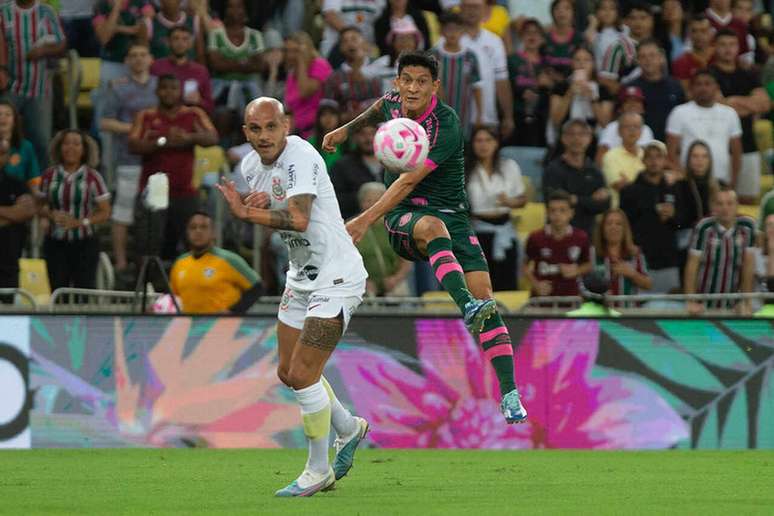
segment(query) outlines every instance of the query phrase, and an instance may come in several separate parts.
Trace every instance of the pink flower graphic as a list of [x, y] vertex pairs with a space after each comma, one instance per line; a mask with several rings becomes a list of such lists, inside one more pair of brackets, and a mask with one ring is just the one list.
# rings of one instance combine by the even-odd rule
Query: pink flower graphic
[[396, 448], [592, 448], [603, 449], [626, 448], [667, 448], [689, 437], [687, 425], [659, 395], [644, 383], [622, 376], [605, 376], [601, 369], [592, 374], [598, 350], [599, 326], [596, 321], [566, 320], [537, 321], [532, 324], [515, 356], [517, 383], [529, 413], [529, 423], [522, 425], [506, 425], [499, 411], [500, 397], [494, 372], [459, 320], [434, 319], [416, 321], [420, 375], [385, 353], [359, 349], [340, 349], [333, 357], [357, 412], [371, 421], [370, 440], [378, 446]]

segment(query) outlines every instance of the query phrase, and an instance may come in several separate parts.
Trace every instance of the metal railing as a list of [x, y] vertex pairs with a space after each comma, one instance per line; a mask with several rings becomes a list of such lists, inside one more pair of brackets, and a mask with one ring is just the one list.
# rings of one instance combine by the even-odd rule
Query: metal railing
[[19, 288], [0, 288], [0, 297], [9, 296], [13, 296], [13, 304], [7, 303], [0, 304], [0, 311], [7, 313], [12, 312], [32, 312], [37, 311], [38, 306], [34, 295], [25, 289]]
[[[55, 313], [140, 313], [140, 299], [141, 295], [132, 291], [100, 290], [73, 288], [59, 288], [52, 293], [48, 311]], [[163, 294], [157, 293], [148, 293], [148, 299], [151, 304]]]

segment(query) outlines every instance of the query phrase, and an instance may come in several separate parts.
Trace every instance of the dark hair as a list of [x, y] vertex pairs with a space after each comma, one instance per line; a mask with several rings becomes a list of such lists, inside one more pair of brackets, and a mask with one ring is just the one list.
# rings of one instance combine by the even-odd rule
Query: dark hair
[[19, 113], [14, 104], [7, 100], [0, 100], [0, 106], [6, 106], [10, 108], [12, 112], [13, 122], [13, 126], [10, 139], [10, 143], [12, 147], [19, 149], [23, 140], [22, 123]]
[[361, 35], [362, 35], [362, 32], [360, 28], [354, 25], [350, 25], [343, 27], [339, 32], [339, 39], [341, 39], [345, 33], [350, 32], [355, 32]]
[[545, 37], [545, 31], [540, 21], [535, 18], [526, 18], [521, 24], [519, 31], [520, 36], [525, 31], [527, 27], [532, 26], [538, 29], [541, 34], [541, 36]]
[[608, 257], [608, 243], [604, 233], [604, 224], [611, 215], [618, 214], [622, 217], [624, 229], [621, 244], [621, 257], [627, 259], [637, 255], [639, 251], [638, 247], [634, 244], [634, 240], [630, 222], [625, 212], [619, 208], [612, 208], [603, 213], [599, 222], [596, 226], [592, 238], [592, 244], [597, 257]]
[[412, 52], [405, 52], [400, 55], [398, 59], [398, 75], [400, 75], [405, 67], [410, 66], [414, 66], [423, 67], [429, 70], [432, 80], [434, 81], [438, 79], [438, 62], [433, 55], [423, 51], [414, 51]]
[[169, 30], [168, 35], [170, 37], [176, 32], [182, 31], [188, 33], [189, 35], [193, 35], [193, 31], [188, 26], [181, 24], [179, 24], [174, 26]]
[[573, 0], [552, 0], [550, 7], [550, 14], [553, 21], [555, 22], [555, 19], [554, 12], [559, 3], [566, 1], [568, 3], [569, 3], [575, 13], [575, 6]]
[[720, 38], [723, 37], [731, 37], [738, 40], [738, 37], [736, 32], [735, 32], [731, 29], [726, 27], [721, 29], [716, 32], [713, 39], [716, 41]]
[[193, 212], [186, 222], [186, 226], [190, 223], [193, 218], [197, 216], [202, 216], [212, 221], [213, 217], [206, 211], [199, 208], [197, 210]]
[[660, 41], [654, 38], [645, 39], [637, 45], [637, 53], [641, 49], [647, 46], [654, 46], [663, 54], [665, 53], [664, 49]]
[[59, 131], [52, 140], [52, 145], [50, 150], [52, 163], [62, 164], [62, 160], [61, 147], [66, 136], [70, 134], [76, 134], [80, 136], [82, 144], [83, 152], [81, 159], [81, 165], [88, 164], [96, 157], [92, 155], [92, 147], [89, 143], [89, 137], [83, 130], [70, 128]]
[[597, 73], [596, 63], [593, 50], [589, 46], [582, 44], [576, 47], [572, 50], [570, 55], [571, 59], [575, 57], [576, 54], [580, 52], [584, 52], [588, 53], [591, 57], [592, 66], [591, 77], [588, 79], [596, 82], [598, 78]]
[[493, 159], [494, 174], [501, 174], [499, 166], [501, 148], [499, 144], [499, 135], [497, 131], [494, 127], [486, 125], [477, 125], [472, 130], [465, 158], [465, 179], [466, 185], [480, 161], [475, 154], [473, 142], [479, 132], [484, 131], [494, 138], [497, 143], [497, 147]]
[[689, 24], [696, 23], [700, 23], [706, 21], [711, 23], [708, 17], [703, 13], [697, 13], [690, 17], [690, 18], [688, 22]]
[[[720, 188], [718, 181], [714, 178], [712, 170], [712, 153], [710, 148], [707, 143], [702, 140], [695, 140], [688, 148], [686, 154], [685, 173], [685, 180], [698, 209], [698, 214], [701, 219], [705, 213], [709, 213], [708, 206], [705, 206], [697, 185], [698, 182], [707, 183], [707, 201], [709, 202], [715, 194]], [[690, 157], [695, 147], [704, 147], [708, 153], [709, 159], [709, 168], [704, 178], [698, 178], [695, 172], [690, 166]]]
[[341, 111], [336, 102], [331, 100], [323, 99], [320, 103], [317, 110], [314, 125], [314, 131], [315, 141], [314, 146], [319, 152], [322, 148], [322, 141], [324, 136], [321, 121], [322, 115], [326, 112], [331, 112], [335, 114], [339, 117], [339, 122], [341, 119]]
[[131, 39], [129, 44], [127, 48], [127, 54], [135, 47], [141, 47], [146, 49], [150, 52], [150, 45], [147, 41], [140, 39], [136, 38], [132, 38], [134, 39]]
[[179, 78], [176, 75], [172, 74], [163, 74], [158, 77], [157, 86], [158, 87], [162, 82], [166, 81], [170, 81], [181, 82]]
[[560, 136], [564, 134], [569, 129], [574, 126], [580, 127], [590, 132], [592, 131], [591, 126], [584, 119], [578, 118], [571, 118], [564, 122], [561, 127]]
[[696, 71], [691, 79], [691, 84], [694, 84], [699, 77], [704, 76], [710, 77], [717, 85], [717, 79], [711, 71], [707, 68], [703, 68]]
[[629, 5], [625, 13], [625, 17], [627, 17], [634, 11], [641, 11], [646, 13], [652, 17], [654, 16], [653, 11], [651, 5], [645, 2], [639, 1], [635, 1]]
[[457, 25], [464, 26], [464, 21], [459, 13], [451, 11], [444, 11], [438, 18], [439, 23], [441, 27], [453, 24]]
[[566, 191], [562, 189], [555, 189], [550, 192], [546, 201], [546, 206], [555, 201], [561, 201], [566, 202], [572, 209], [572, 202], [571, 195]]
[[[221, 21], [225, 20], [226, 16], [226, 12], [228, 7], [228, 0], [224, 0], [217, 8], [217, 14]], [[246, 16], [249, 17], [249, 11], [248, 6], [246, 0], [240, 0], [244, 6]]]

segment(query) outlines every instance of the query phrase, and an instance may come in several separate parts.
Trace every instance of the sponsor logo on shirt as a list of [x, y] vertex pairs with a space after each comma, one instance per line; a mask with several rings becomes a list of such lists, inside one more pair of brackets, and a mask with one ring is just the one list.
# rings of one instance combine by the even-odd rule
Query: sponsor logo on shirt
[[568, 254], [571, 260], [575, 262], [577, 262], [578, 259], [580, 255], [581, 250], [579, 246], [570, 246], [568, 250]]
[[540, 253], [541, 257], [546, 258], [547, 258], [551, 257], [552, 253], [551, 249], [549, 248], [547, 248], [543, 247], [545, 248], [541, 248]]
[[280, 232], [280, 235], [284, 243], [291, 249], [303, 247], [310, 247], [311, 245], [310, 241], [307, 239], [288, 232]]
[[279, 309], [282, 311], [287, 311], [289, 306], [289, 304], [292, 298], [292, 291], [288, 289], [285, 289], [282, 296]]
[[399, 220], [399, 226], [404, 226], [410, 222], [414, 214], [410, 213], [405, 213]]
[[288, 178], [287, 183], [287, 189], [293, 189], [295, 185], [296, 179], [295, 165], [294, 164], [290, 164], [287, 171]]
[[215, 272], [214, 268], [208, 267], [204, 269], [203, 273], [206, 278], [210, 278], [214, 276]]
[[300, 276], [299, 280], [303, 280], [304, 277], [308, 278], [310, 281], [314, 281], [319, 275], [319, 270], [316, 266], [308, 265], [299, 270], [299, 276]]

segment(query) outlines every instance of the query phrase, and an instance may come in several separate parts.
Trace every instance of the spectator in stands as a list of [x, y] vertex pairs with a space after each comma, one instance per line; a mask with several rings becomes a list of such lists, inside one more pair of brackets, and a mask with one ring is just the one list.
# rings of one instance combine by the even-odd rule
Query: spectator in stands
[[677, 246], [679, 251], [678, 264], [682, 274], [686, 261], [690, 239], [693, 229], [698, 222], [711, 214], [710, 200], [719, 189], [718, 181], [712, 176], [712, 156], [709, 148], [701, 139], [692, 143], [688, 150], [684, 177], [675, 183], [676, 205], [675, 219], [678, 226], [677, 239]]
[[654, 138], [664, 142], [667, 119], [674, 108], [685, 101], [682, 87], [678, 81], [666, 74], [666, 60], [664, 51], [657, 41], [653, 40], [642, 41], [637, 50], [637, 57], [641, 72], [640, 76], [625, 85], [639, 87], [643, 93], [646, 109], [643, 117], [646, 125], [651, 128]]
[[100, 68], [100, 86], [104, 87], [113, 79], [123, 76], [126, 72], [124, 65], [125, 59], [133, 40], [147, 41], [147, 29], [143, 17], [153, 15], [154, 11], [152, 6], [145, 0], [131, 0], [127, 1], [109, 0], [99, 0], [95, 7], [95, 15], [92, 22], [97, 40], [101, 47], [100, 55], [101, 59]]
[[[478, 61], [473, 51], [461, 45], [461, 39], [464, 33], [464, 22], [458, 14], [451, 12], [443, 14], [440, 19], [442, 39], [437, 46], [430, 50], [431, 54], [435, 56], [439, 64], [439, 77], [441, 84], [437, 95], [455, 110], [460, 119], [466, 141], [469, 137], [472, 126], [480, 124], [483, 111], [482, 88]], [[478, 120], [471, 120], [469, 109], [471, 97], [475, 103]]]
[[145, 18], [146, 27], [151, 53], [156, 60], [172, 55], [170, 39], [172, 27], [185, 26], [193, 37], [194, 44], [188, 49], [187, 54], [188, 59], [195, 60], [200, 63], [205, 63], [204, 33], [201, 20], [198, 16], [187, 13], [182, 7], [182, 0], [159, 0], [160, 10], [151, 18]]
[[[361, 240], [357, 243], [357, 247], [363, 259], [364, 265], [368, 273], [368, 279], [366, 285], [366, 296], [408, 296], [410, 293], [407, 279], [412, 269], [412, 263], [398, 256], [390, 246], [388, 234], [384, 224], [379, 221], [369, 227]], [[367, 182], [360, 187], [358, 194], [359, 210], [364, 211], [369, 208], [379, 200], [387, 189], [382, 182]]]
[[767, 93], [762, 87], [758, 73], [741, 67], [737, 64], [738, 50], [738, 40], [735, 33], [729, 29], [722, 29], [715, 35], [715, 59], [710, 69], [717, 81], [723, 98], [720, 102], [734, 109], [740, 118], [742, 130], [742, 163], [736, 183], [736, 191], [742, 204], [755, 204], [760, 194], [760, 184], [761, 162], [753, 130], [753, 121], [756, 116], [768, 113], [770, 109], [770, 103]]
[[500, 4], [499, 0], [486, 0], [484, 12], [482, 19], [482, 27], [503, 39], [508, 50], [510, 43], [510, 17], [507, 8]]
[[587, 149], [591, 143], [592, 135], [590, 126], [583, 120], [571, 119], [562, 125], [561, 142], [564, 148], [563, 154], [549, 163], [546, 167], [543, 176], [544, 199], [549, 199], [553, 191], [560, 190], [568, 193], [573, 211], [572, 225], [588, 234], [593, 234], [595, 216], [610, 208], [610, 191], [605, 185], [605, 180], [602, 173], [587, 156]]
[[[387, 43], [387, 37], [394, 25], [406, 18], [410, 18], [421, 34], [425, 49], [430, 46], [430, 33], [427, 22], [421, 8], [416, 5], [416, 2], [410, 2], [407, 0], [388, 0], [384, 9], [379, 17], [374, 24], [375, 41], [380, 55], [388, 55], [390, 51], [390, 44]], [[340, 31], [339, 38], [344, 36]]]
[[173, 265], [169, 276], [172, 293], [181, 300], [181, 310], [186, 313], [209, 314], [221, 314], [225, 313], [240, 314], [245, 313], [257, 300], [263, 291], [259, 277], [238, 254], [215, 246], [214, 241], [213, 221], [206, 212], [197, 211], [189, 219], [185, 227], [189, 251], [178, 258]]
[[[466, 25], [466, 34], [462, 36], [461, 41], [462, 46], [470, 49], [475, 53], [479, 66], [480, 77], [482, 84], [482, 96], [483, 112], [480, 117], [475, 105], [475, 99], [471, 98], [470, 116], [471, 120], [480, 120], [483, 124], [497, 126], [502, 138], [507, 139], [514, 130], [513, 109], [513, 100], [508, 76], [507, 59], [503, 42], [498, 36], [481, 27], [485, 10], [485, 0], [461, 0], [460, 5], [462, 18]], [[498, 107], [501, 114], [502, 119], [498, 119]]]
[[680, 0], [663, 0], [662, 7], [660, 26], [655, 32], [661, 33], [663, 38], [668, 42], [669, 54], [667, 56], [669, 62], [672, 62], [684, 53], [687, 41], [685, 16], [685, 12]]
[[421, 34], [410, 18], [405, 18], [399, 21], [396, 21], [387, 37], [387, 42], [390, 47], [389, 62], [392, 72], [385, 84], [385, 90], [391, 89], [393, 85], [392, 81], [397, 74], [397, 62], [399, 57], [403, 52], [408, 53], [420, 50]]
[[686, 95], [690, 95], [690, 82], [694, 74], [699, 70], [707, 68], [714, 55], [713, 36], [713, 28], [707, 17], [703, 14], [697, 14], [691, 18], [688, 27], [690, 42], [690, 47], [672, 63], [672, 74], [674, 78], [679, 80]]
[[488, 262], [493, 289], [497, 291], [506, 290], [517, 290], [518, 260], [519, 248], [518, 237], [511, 222], [511, 210], [523, 207], [527, 202], [521, 171], [517, 163], [511, 159], [501, 158], [497, 133], [489, 126], [479, 126], [473, 130], [470, 148], [466, 161], [466, 187], [475, 231]]
[[593, 130], [604, 127], [612, 120], [613, 110], [613, 99], [607, 88], [597, 82], [592, 52], [584, 47], [579, 47], [572, 53], [572, 64], [573, 72], [570, 78], [559, 83], [553, 89], [550, 99], [550, 126], [547, 131], [549, 144], [554, 144], [556, 140], [555, 135], [566, 121], [572, 119], [584, 119]]
[[763, 196], [760, 202], [758, 221], [760, 227], [759, 229], [763, 230], [763, 222], [767, 219], [769, 215], [774, 214], [774, 188], [773, 188]]
[[345, 146], [344, 144], [337, 145], [334, 152], [329, 152], [322, 149], [322, 141], [325, 134], [341, 126], [341, 113], [338, 105], [335, 101], [328, 99], [324, 99], [320, 102], [315, 121], [315, 127], [312, 135], [308, 140], [322, 156], [325, 162], [328, 173], [331, 174], [334, 166], [342, 156]]
[[385, 0], [322, 0], [322, 14], [325, 25], [323, 36], [320, 46], [320, 52], [325, 58], [330, 57], [331, 51], [335, 49], [339, 39], [339, 33], [346, 26], [355, 25], [360, 29], [370, 48], [375, 42], [374, 25], [385, 6]]
[[573, 64], [573, 53], [584, 44], [584, 38], [582, 33], [575, 28], [575, 6], [572, 0], [553, 0], [551, 4], [551, 15], [553, 23], [547, 30], [546, 41], [543, 49], [548, 65], [555, 71], [557, 80], [567, 79], [575, 68]]
[[99, 240], [96, 236], [96, 226], [108, 222], [110, 215], [110, 194], [100, 174], [95, 169], [98, 162], [98, 147], [94, 140], [81, 131], [69, 128], [56, 134], [51, 143], [51, 167], [44, 171], [41, 183], [41, 192], [44, 205], [41, 214], [46, 221], [47, 231], [44, 248], [51, 290], [63, 287], [86, 288], [92, 289], [96, 287], [96, 276], [100, 250]]
[[614, 207], [603, 214], [593, 238], [593, 268], [604, 270], [609, 281], [609, 291], [611, 295], [636, 295], [641, 290], [649, 290], [652, 286], [652, 281], [648, 274], [645, 256], [634, 243], [634, 238], [628, 218], [623, 210]]
[[94, 0], [61, 0], [59, 3], [59, 9], [58, 13], [60, 17], [69, 48], [77, 51], [80, 57], [87, 57], [91, 58], [99, 56], [99, 47], [92, 24], [95, 2]]
[[762, 274], [764, 282], [767, 284], [767, 292], [774, 294], [774, 214], [770, 214], [763, 219], [762, 224], [762, 229], [761, 248], [764, 264]]
[[32, 144], [23, 137], [20, 116], [14, 105], [9, 100], [0, 100], [0, 140], [9, 142], [10, 146], [7, 152], [7, 159], [4, 166], [5, 174], [26, 184], [33, 193], [37, 191], [40, 181], [40, 169], [35, 151]]
[[[722, 187], [712, 199], [712, 208], [713, 216], [701, 220], [694, 230], [684, 274], [685, 293], [721, 294], [752, 291], [754, 271], [754, 254], [756, 238], [755, 221], [749, 217], [738, 215], [738, 205], [736, 193], [728, 187]], [[703, 312], [705, 306], [704, 302], [688, 301], [687, 306], [688, 311], [692, 316]], [[749, 302], [743, 302], [738, 307], [742, 313], [750, 313]], [[728, 306], [728, 303], [709, 303], [711, 307]]]
[[602, 66], [599, 70], [600, 80], [614, 95], [622, 83], [630, 82], [637, 74], [635, 73], [639, 57], [636, 50], [641, 43], [653, 37], [654, 25], [654, 18], [651, 5], [644, 2], [635, 2], [630, 5], [625, 15], [625, 23], [629, 30], [628, 35], [623, 35], [608, 48]]
[[[262, 0], [258, 2], [247, 2], [248, 12], [248, 26], [261, 30], [266, 36], [269, 31], [276, 34], [280, 40], [302, 29], [306, 20], [316, 15], [319, 11], [319, 1], [311, 2], [307, 0]], [[210, 6], [216, 12], [221, 12], [227, 0], [210, 0]], [[304, 12], [311, 7], [315, 8], [313, 12]]]
[[[37, 212], [35, 201], [26, 183], [6, 171], [11, 155], [11, 142], [7, 139], [0, 136], [0, 239], [3, 244], [0, 248], [0, 288], [17, 288], [19, 277], [19, 263], [27, 233], [26, 224]], [[11, 297], [1, 296], [0, 302], [14, 302]]]
[[[340, 35], [339, 47], [344, 58], [344, 63], [327, 78], [324, 83], [324, 97], [335, 101], [339, 106], [341, 110], [342, 123], [347, 123], [361, 113], [377, 99], [383, 95], [382, 80], [387, 72], [388, 65], [386, 61], [381, 68], [381, 75], [376, 68], [368, 67], [371, 63], [366, 53], [367, 49], [362, 35], [357, 27], [351, 26], [343, 29]], [[389, 73], [393, 79], [394, 75], [389, 69]]]
[[100, 126], [101, 130], [112, 133], [112, 147], [115, 164], [116, 192], [112, 213], [112, 241], [116, 272], [120, 273], [126, 270], [128, 264], [127, 255], [128, 228], [134, 221], [134, 208], [141, 171], [141, 162], [140, 157], [129, 152], [128, 143], [128, 136], [135, 118], [140, 111], [157, 106], [157, 78], [150, 75], [151, 57], [148, 45], [144, 43], [134, 43], [129, 49], [126, 59], [128, 75], [112, 80], [107, 91]]
[[573, 217], [573, 210], [570, 193], [555, 189], [547, 199], [547, 207], [548, 223], [545, 227], [532, 232], [527, 239], [524, 273], [532, 286], [532, 294], [538, 296], [578, 296], [578, 278], [590, 271], [592, 267], [590, 260], [588, 235], [583, 230], [572, 226], [570, 222]]
[[601, 70], [608, 51], [621, 37], [625, 37], [625, 35], [619, 14], [619, 5], [617, 0], [602, 0], [596, 4], [595, 13], [590, 19], [585, 34], [586, 39], [593, 51], [596, 68]]
[[739, 117], [733, 108], [716, 102], [720, 94], [716, 78], [708, 71], [704, 70], [696, 73], [692, 80], [692, 100], [675, 108], [669, 116], [666, 129], [670, 163], [674, 170], [682, 170], [688, 149], [693, 141], [702, 140], [707, 144], [711, 151], [713, 167], [712, 171], [715, 178], [735, 189], [742, 162], [742, 130]]
[[[618, 99], [618, 109], [619, 115], [618, 119], [610, 121], [600, 133], [596, 157], [596, 162], [601, 164], [604, 156], [610, 149], [618, 147], [622, 145], [622, 141], [619, 129], [619, 123], [620, 117], [627, 113], [631, 113], [643, 116], [645, 112], [644, 97], [641, 89], [635, 86], [625, 86], [619, 90]], [[643, 125], [637, 144], [641, 147], [654, 139], [653, 131], [646, 125]]]
[[247, 102], [264, 94], [259, 86], [259, 73], [267, 69], [268, 62], [263, 58], [269, 54], [262, 32], [246, 26], [247, 18], [245, 0], [227, 0], [220, 15], [224, 24], [209, 31], [207, 41], [207, 54], [210, 67], [213, 72], [212, 84], [214, 101], [216, 105], [215, 124], [220, 134], [228, 143], [236, 122], [239, 118]]
[[285, 104], [293, 111], [297, 132], [306, 139], [313, 132], [316, 112], [323, 95], [324, 84], [333, 71], [330, 65], [317, 51], [309, 35], [303, 32], [299, 32], [287, 38], [285, 44], [285, 68], [288, 70], [284, 96]]
[[616, 147], [605, 153], [602, 162], [602, 169], [607, 185], [612, 191], [611, 203], [613, 207], [618, 207], [619, 192], [634, 181], [639, 173], [644, 167], [643, 160], [643, 149], [639, 143], [643, 128], [642, 117], [638, 114], [630, 112], [621, 115], [618, 120], [619, 132], [622, 142], [621, 146]]
[[519, 34], [521, 49], [511, 54], [508, 58], [509, 76], [514, 97], [514, 110], [515, 130], [507, 145], [546, 147], [546, 128], [550, 94], [553, 85], [553, 81], [546, 59], [541, 50], [545, 40], [545, 34], [541, 25], [535, 18], [523, 20], [520, 26]]
[[140, 192], [144, 190], [151, 175], [161, 171], [169, 177], [169, 208], [159, 216], [151, 215], [139, 199], [135, 206], [136, 248], [150, 255], [158, 254], [165, 259], [173, 259], [179, 255], [178, 245], [185, 233], [186, 222], [198, 208], [198, 196], [192, 185], [195, 145], [206, 147], [216, 144], [218, 135], [209, 118], [201, 108], [182, 105], [182, 83], [175, 75], [162, 75], [157, 82], [158, 107], [143, 110], [136, 117], [128, 138], [129, 151], [142, 156], [142, 171], [139, 188]]
[[748, 64], [753, 64], [754, 50], [750, 45], [751, 41], [748, 40], [749, 30], [748, 24], [734, 17], [732, 11], [732, 0], [709, 0], [709, 5], [705, 11], [705, 14], [716, 33], [723, 29], [727, 28], [733, 31], [737, 36], [739, 47], [739, 57]]
[[674, 187], [670, 185], [665, 176], [665, 170], [667, 153], [666, 147], [662, 142], [655, 140], [645, 147], [643, 160], [645, 167], [633, 183], [622, 190], [620, 196], [620, 206], [629, 219], [634, 235], [634, 240], [646, 257], [653, 284], [651, 289], [656, 293], [667, 293], [679, 286], [678, 256], [676, 244], [675, 197]]
[[212, 113], [214, 109], [214, 103], [212, 93], [212, 86], [209, 71], [205, 66], [189, 59], [188, 55], [193, 43], [193, 34], [186, 25], [179, 25], [170, 29], [168, 39], [171, 54], [167, 57], [155, 60], [151, 68], [151, 74], [158, 77], [171, 74], [177, 77], [182, 85], [183, 95], [182, 99], [183, 103], [189, 106], [196, 106], [203, 109], [208, 113]]
[[376, 128], [366, 125], [354, 134], [354, 148], [352, 152], [343, 156], [334, 166], [331, 172], [331, 180], [336, 191], [342, 215], [345, 220], [360, 213], [360, 208], [357, 198], [360, 188], [364, 183], [382, 181], [384, 172], [382, 165], [374, 155], [373, 144]]
[[62, 56], [67, 48], [67, 43], [59, 19], [51, 6], [41, 3], [36, 0], [13, 0], [0, 6], [0, 99], [8, 100], [15, 105], [22, 119], [31, 121], [27, 128], [27, 136], [33, 144], [39, 164], [44, 167], [48, 162], [47, 147], [51, 137], [52, 125], [52, 94], [51, 73], [47, 60]]

